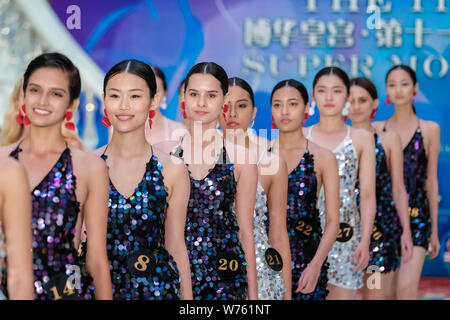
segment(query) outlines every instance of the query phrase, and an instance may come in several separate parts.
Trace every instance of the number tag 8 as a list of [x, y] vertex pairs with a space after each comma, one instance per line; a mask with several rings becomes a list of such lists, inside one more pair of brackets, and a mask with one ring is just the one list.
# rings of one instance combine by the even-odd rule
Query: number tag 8
[[128, 260], [128, 269], [134, 276], [139, 277], [149, 277], [153, 272], [156, 266], [156, 260], [154, 254], [150, 250], [146, 249], [140, 249], [135, 251], [129, 255]]

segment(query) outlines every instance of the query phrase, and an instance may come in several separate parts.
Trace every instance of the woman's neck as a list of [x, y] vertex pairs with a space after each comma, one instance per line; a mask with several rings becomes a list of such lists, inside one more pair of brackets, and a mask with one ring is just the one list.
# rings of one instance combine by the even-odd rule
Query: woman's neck
[[110, 142], [108, 146], [108, 151], [116, 154], [122, 157], [127, 158], [131, 158], [135, 156], [140, 155], [144, 152], [148, 151], [150, 147], [145, 137], [144, 127], [142, 127], [130, 132], [122, 133], [117, 131], [113, 131], [113, 134]]
[[324, 133], [328, 133], [330, 134], [341, 131], [345, 128], [347, 127], [347, 126], [342, 119], [341, 115], [327, 116], [320, 115], [320, 120], [315, 126], [318, 130]]
[[24, 141], [22, 146], [27, 146], [29, 149], [29, 151], [35, 154], [43, 154], [55, 152], [59, 152], [66, 147], [66, 143], [61, 133], [61, 124], [59, 123], [50, 127], [38, 127], [31, 125], [26, 134], [24, 134]]
[[370, 121], [371, 120], [366, 120], [368, 121], [356, 122], [352, 121], [352, 127], [357, 128], [364, 129], [372, 133], [375, 133], [375, 130]]
[[406, 124], [410, 122], [415, 118], [417, 117], [413, 110], [413, 106], [411, 104], [408, 104], [404, 105], [395, 105], [394, 113], [390, 121], [400, 124]]
[[306, 139], [303, 134], [302, 129], [301, 127], [300, 129], [293, 131], [281, 131], [280, 130], [278, 139], [280, 148], [285, 150], [296, 149], [304, 148], [306, 141]]
[[210, 144], [214, 136], [216, 140], [219, 135], [217, 128], [217, 121], [213, 121], [208, 123], [206, 123], [199, 121], [188, 121], [188, 130], [191, 137], [191, 142], [192, 146], [198, 147], [202, 148]]

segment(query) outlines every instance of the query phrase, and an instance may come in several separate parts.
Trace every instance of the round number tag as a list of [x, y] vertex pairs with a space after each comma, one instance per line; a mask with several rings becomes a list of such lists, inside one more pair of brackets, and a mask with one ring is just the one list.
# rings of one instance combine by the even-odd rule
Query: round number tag
[[129, 255], [128, 260], [128, 269], [134, 276], [139, 277], [147, 277], [151, 275], [156, 266], [156, 261], [155, 257], [151, 251], [147, 249], [139, 249]]
[[383, 240], [383, 231], [378, 225], [374, 225], [373, 228], [371, 236], [372, 237], [372, 241], [377, 242], [382, 242]]
[[79, 297], [78, 289], [74, 287], [74, 285], [70, 278], [67, 274], [61, 272], [52, 277], [51, 277], [50, 281], [46, 284], [44, 290], [46, 295], [49, 300], [77, 300]]
[[352, 238], [353, 234], [353, 229], [349, 224], [345, 223], [340, 223], [340, 226], [338, 235], [336, 239], [336, 241], [342, 242], [346, 242], [350, 240]]
[[312, 230], [313, 230], [312, 225], [309, 221], [309, 220], [304, 217], [297, 220], [297, 222], [295, 224], [295, 231], [297, 235], [298, 236], [302, 239], [307, 239], [311, 236]]
[[225, 279], [234, 278], [237, 274], [241, 266], [240, 260], [238, 255], [232, 252], [223, 252], [219, 253], [216, 259], [216, 266], [219, 276]]
[[281, 256], [278, 252], [278, 251], [273, 248], [270, 248], [266, 250], [265, 255], [265, 260], [268, 266], [275, 271], [281, 271], [283, 267], [283, 261]]

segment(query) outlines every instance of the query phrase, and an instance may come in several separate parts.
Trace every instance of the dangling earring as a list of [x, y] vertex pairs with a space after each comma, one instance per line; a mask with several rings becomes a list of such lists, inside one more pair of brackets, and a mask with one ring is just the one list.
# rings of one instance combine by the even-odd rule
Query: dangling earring
[[22, 106], [22, 110], [25, 115], [23, 117], [23, 124], [26, 125], [30, 125], [31, 123], [31, 122], [27, 116], [26, 115], [26, 108], [24, 103]]
[[151, 130], [152, 127], [152, 120], [156, 114], [156, 111], [154, 110], [150, 110], [149, 113], [149, 124]]
[[305, 113], [304, 116], [304, 121], [308, 120], [309, 116], [309, 113]]
[[161, 109], [165, 110], [167, 107], [167, 101], [166, 96], [164, 96], [162, 102], [160, 106]]
[[223, 108], [223, 114], [222, 112], [224, 120], [226, 121], [226, 114], [229, 108], [229, 107], [226, 103]]
[[65, 123], [65, 127], [69, 130], [75, 130], [75, 125], [72, 121], [71, 123], [72, 116], [73, 118], [73, 113], [71, 111], [67, 111], [66, 114], [65, 118], [67, 122]]
[[274, 119], [272, 114], [271, 119], [272, 120], [271, 127], [273, 129], [277, 129], [277, 127], [275, 123], [274, 124]]
[[23, 125], [24, 121], [24, 118], [18, 109], [18, 113], [16, 117], [16, 121], [19, 125]]
[[415, 102], [415, 98], [417, 94], [416, 92], [413, 93], [412, 104], [416, 103]]
[[314, 100], [312, 100], [309, 111], [309, 116], [313, 116], [315, 114], [315, 110], [316, 104]]
[[344, 117], [344, 122], [347, 122], [348, 116], [348, 110], [351, 105], [352, 104], [348, 101], [347, 101], [343, 110], [342, 114]]
[[370, 117], [371, 120], [375, 120], [375, 114], [377, 110], [378, 109], [374, 109], [374, 111], [373, 109]]
[[250, 128], [253, 128], [255, 120], [251, 120], [253, 121], [250, 123]]
[[187, 115], [185, 111], [185, 103], [183, 100], [180, 105], [180, 107], [182, 110], [182, 114], [184, 119], [187, 119]]
[[392, 104], [391, 99], [390, 101], [388, 94], [385, 101], [385, 104], [389, 106], [390, 105]]
[[107, 112], [105, 107], [104, 112], [105, 116], [102, 119], [102, 124], [106, 127], [110, 127], [111, 125], [111, 124], [107, 116]]

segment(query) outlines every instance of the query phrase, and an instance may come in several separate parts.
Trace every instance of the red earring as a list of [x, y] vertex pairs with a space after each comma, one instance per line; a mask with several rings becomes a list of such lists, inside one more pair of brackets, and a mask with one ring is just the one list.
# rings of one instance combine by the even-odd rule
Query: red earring
[[274, 119], [272, 115], [271, 118], [272, 121], [271, 126], [272, 129], [277, 129], [277, 127], [275, 123], [274, 124]]
[[66, 117], [65, 118], [67, 122], [65, 123], [65, 127], [69, 130], [75, 130], [75, 125], [72, 121], [71, 123], [72, 116], [73, 118], [73, 113], [71, 111], [67, 111], [66, 113]]
[[107, 117], [107, 112], [105, 107], [104, 112], [105, 115], [102, 119], [102, 124], [106, 127], [110, 127], [111, 125], [111, 124], [108, 118]]
[[375, 120], [375, 114], [377, 110], [378, 109], [374, 109], [371, 114], [370, 118], [371, 120]]
[[[22, 106], [22, 110], [25, 115], [23, 117], [23, 124], [26, 125], [30, 125], [31, 123], [31, 122], [27, 116], [26, 115], [26, 108], [24, 103]], [[17, 122], [17, 118], [16, 116], [16, 120]]]
[[385, 104], [389, 106], [389, 105], [393, 104], [392, 103], [389, 98], [389, 96], [387, 96], [385, 102]]
[[348, 118], [347, 114], [345, 117], [344, 115], [344, 122], [347, 122]]
[[153, 119], [156, 114], [156, 111], [154, 110], [150, 110], [149, 113], [149, 125], [151, 130], [152, 126], [152, 117]]
[[415, 91], [413, 94], [412, 103], [415, 103], [415, 98], [417, 94]]
[[19, 110], [18, 113], [16, 117], [16, 121], [19, 125], [23, 125], [24, 122], [24, 118], [20, 112]]
[[224, 120], [226, 121], [226, 112], [228, 111], [229, 107], [226, 103], [223, 108], [223, 114], [222, 112]]
[[187, 115], [185, 111], [185, 103], [183, 100], [180, 105], [180, 107], [182, 110], [182, 115], [184, 119], [187, 119]]
[[305, 113], [304, 115], [304, 119], [305, 121], [308, 120], [309, 116], [309, 113]]

